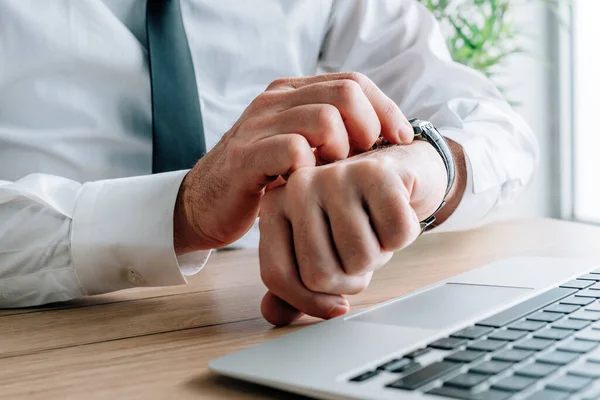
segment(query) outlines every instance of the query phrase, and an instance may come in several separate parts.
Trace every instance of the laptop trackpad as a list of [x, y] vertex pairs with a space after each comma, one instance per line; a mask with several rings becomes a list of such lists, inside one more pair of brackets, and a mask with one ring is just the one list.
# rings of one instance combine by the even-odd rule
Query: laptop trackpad
[[381, 324], [432, 329], [440, 329], [474, 317], [486, 311], [500, 307], [527, 295], [532, 289], [525, 288], [446, 283], [442, 285], [412, 296], [398, 300], [394, 302], [347, 318], [353, 321], [375, 323]]

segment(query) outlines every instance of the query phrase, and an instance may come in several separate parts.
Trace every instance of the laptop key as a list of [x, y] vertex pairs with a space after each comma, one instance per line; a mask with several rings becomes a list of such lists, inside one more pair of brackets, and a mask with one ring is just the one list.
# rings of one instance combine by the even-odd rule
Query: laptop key
[[581, 331], [576, 334], [575, 337], [576, 339], [590, 341], [596, 342], [600, 342], [600, 330], [591, 329], [589, 330]]
[[444, 360], [448, 361], [452, 361], [462, 363], [468, 363], [476, 360], [484, 356], [486, 353], [482, 351], [466, 350], [461, 350], [463, 351], [458, 351], [454, 353], [447, 356]]
[[508, 329], [526, 331], [535, 331], [547, 325], [543, 322], [533, 321], [529, 321], [525, 320], [527, 321], [518, 321], [513, 323], [508, 326]]
[[573, 361], [579, 357], [578, 353], [567, 352], [563, 351], [553, 351], [538, 357], [537, 362], [558, 365], [564, 365], [568, 364]]
[[435, 341], [428, 346], [436, 349], [447, 350], [453, 350], [467, 343], [468, 341], [467, 339], [455, 338], [450, 337], [448, 338], [443, 338]]
[[600, 281], [600, 275], [596, 274], [587, 274], [576, 278], [580, 280], [581, 280]]
[[404, 357], [406, 358], [413, 359], [421, 356], [431, 351], [431, 349], [429, 348], [420, 348], [406, 354], [405, 355]]
[[463, 365], [462, 364], [444, 361], [438, 361], [413, 372], [387, 385], [387, 387], [409, 390], [415, 390], [433, 381], [438, 379], [459, 368]]
[[557, 350], [576, 353], [586, 353], [592, 350], [599, 345], [597, 342], [588, 341], [580, 340], [572, 340], [565, 343], [560, 344], [557, 348]]
[[509, 376], [495, 383], [490, 386], [494, 389], [512, 392], [519, 392], [534, 384], [537, 380], [532, 378], [519, 376]]
[[596, 321], [600, 320], [600, 312], [596, 311], [591, 311], [584, 309], [575, 312], [569, 315], [570, 320], [571, 319], [580, 320], [592, 321]]
[[575, 289], [563, 288], [555, 288], [541, 294], [518, 304], [481, 321], [476, 325], [493, 327], [498, 328], [504, 326], [553, 303], [577, 292]]
[[589, 304], [595, 301], [594, 299], [581, 297], [571, 296], [560, 301], [560, 304], [564, 304], [575, 305], [584, 306]]
[[465, 389], [470, 389], [482, 383], [490, 377], [485, 375], [479, 374], [465, 373], [456, 376], [445, 382], [445, 385], [457, 387]]
[[547, 322], [554, 322], [559, 319], [562, 318], [562, 314], [561, 314], [542, 311], [541, 312], [537, 312], [528, 316], [526, 320], [534, 321]]
[[577, 279], [565, 283], [560, 285], [560, 287], [566, 288], [579, 289], [583, 289], [593, 285], [595, 281], [583, 280], [577, 280]]
[[590, 325], [590, 322], [585, 320], [564, 319], [553, 324], [552, 328], [560, 329], [575, 330], [580, 330]]
[[563, 329], [548, 328], [544, 330], [534, 333], [533, 337], [535, 338], [555, 340], [561, 340], [573, 334], [574, 331]]
[[533, 351], [520, 350], [514, 349], [509, 349], [501, 352], [495, 355], [491, 358], [494, 360], [512, 362], [517, 363], [515, 362], [520, 362], [530, 357], [535, 354]]
[[485, 340], [480, 340], [473, 343], [467, 347], [467, 350], [473, 350], [491, 352], [495, 351], [507, 345], [509, 343], [504, 341], [484, 339]]
[[589, 311], [593, 311], [600, 312], [600, 303], [599, 301], [595, 301], [585, 306], [584, 308]]
[[569, 375], [575, 375], [589, 378], [593, 378], [595, 379], [600, 378], [600, 364], [592, 362], [586, 362], [572, 367], [568, 372]]
[[415, 362], [409, 359], [410, 363], [408, 364], [389, 369], [388, 372], [395, 373], [403, 373], [420, 367], [422, 365], [417, 362]]
[[[587, 288], [589, 289], [584, 289], [576, 293], [575, 296], [580, 297], [584, 297], [596, 299], [600, 298], [600, 290], [595, 290], [591, 289]], [[596, 275], [596, 277], [600, 278], [600, 275]]]
[[470, 368], [469, 372], [474, 373], [488, 375], [495, 375], [511, 367], [514, 364], [510, 362], [499, 361], [495, 361], [487, 361], [471, 368]]
[[554, 379], [545, 386], [550, 389], [572, 393], [578, 392], [583, 389], [587, 386], [592, 383], [593, 380], [588, 378], [576, 376], [567, 375]]
[[544, 349], [555, 343], [553, 340], [543, 339], [539, 339], [531, 338], [533, 339], [528, 339], [514, 345], [514, 349], [521, 349], [526, 350], [539, 351]]
[[489, 328], [478, 326], [470, 326], [459, 331], [451, 335], [451, 337], [468, 339], [472, 340], [476, 339], [493, 331], [494, 330]]
[[527, 332], [515, 330], [500, 330], [488, 336], [488, 339], [507, 341], [514, 341], [519, 339], [527, 335]]
[[362, 382], [374, 377], [374, 376], [378, 375], [380, 371], [376, 370], [371, 370], [373, 371], [368, 371], [354, 377], [350, 379], [350, 382]]
[[454, 399], [471, 400], [504, 400], [509, 398], [513, 393], [490, 390], [474, 393], [470, 391], [453, 387], [445, 386], [435, 388], [425, 393], [438, 396], [454, 398]]
[[533, 378], [543, 378], [557, 370], [559, 367], [558, 365], [538, 363], [534, 362], [523, 367], [514, 372], [516, 375], [525, 376]]
[[565, 400], [569, 398], [569, 393], [552, 390], [546, 389], [538, 391], [525, 398], [525, 400]]
[[389, 371], [404, 368], [408, 366], [413, 363], [413, 361], [405, 358], [401, 358], [403, 359], [394, 359], [377, 367], [378, 370], [387, 371]]
[[566, 314], [572, 313], [580, 308], [581, 307], [576, 305], [562, 304], [554, 304], [550, 306], [545, 308], [544, 311], [547, 312]]

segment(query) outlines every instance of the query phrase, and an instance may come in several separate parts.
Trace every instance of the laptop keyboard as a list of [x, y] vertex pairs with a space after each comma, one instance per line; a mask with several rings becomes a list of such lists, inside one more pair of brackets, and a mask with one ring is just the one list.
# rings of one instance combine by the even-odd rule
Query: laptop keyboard
[[[381, 384], [387, 388], [402, 391], [418, 391], [442, 397], [472, 400], [501, 400], [511, 398], [541, 400], [567, 399], [576, 396], [581, 399], [600, 399], [600, 390], [589, 390], [600, 376], [600, 269], [527, 300], [450, 335], [432, 342], [426, 347], [386, 362], [351, 378], [351, 384], [360, 384], [385, 375], [391, 378]], [[428, 358], [428, 353], [438, 353], [437, 359]]]

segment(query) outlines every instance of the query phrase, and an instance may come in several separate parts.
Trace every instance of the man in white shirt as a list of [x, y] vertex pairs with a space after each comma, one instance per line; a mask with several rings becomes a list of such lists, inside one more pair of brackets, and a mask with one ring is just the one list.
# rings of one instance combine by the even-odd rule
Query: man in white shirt
[[[289, 323], [303, 313], [327, 319], [347, 312], [348, 304], [343, 296], [364, 290], [374, 271], [390, 259], [391, 252], [408, 246], [419, 235], [419, 221], [431, 214], [444, 199], [446, 168], [434, 148], [426, 142], [414, 142], [405, 115], [432, 121], [449, 142], [456, 161], [457, 179], [437, 219], [441, 230], [470, 227], [519, 193], [533, 175], [537, 150], [532, 133], [484, 76], [451, 61], [435, 20], [416, 0], [345, 1], [231, 0], [182, 0], [183, 18], [195, 71], [208, 153], [192, 169], [152, 175], [152, 114], [143, 0], [59, 0], [44, 2], [32, 0], [4, 0], [0, 5], [0, 261], [0, 307], [30, 306], [134, 287], [184, 284], [184, 276], [199, 272], [214, 247], [256, 245], [255, 218], [260, 215], [261, 275], [269, 290], [262, 303], [263, 316], [275, 324]], [[397, 146], [351, 156], [369, 150], [380, 135]]]

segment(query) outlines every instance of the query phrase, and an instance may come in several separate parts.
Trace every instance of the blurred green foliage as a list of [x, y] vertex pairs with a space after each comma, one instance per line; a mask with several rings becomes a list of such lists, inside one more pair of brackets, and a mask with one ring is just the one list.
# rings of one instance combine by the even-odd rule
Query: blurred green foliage
[[494, 74], [496, 67], [501, 64], [511, 55], [524, 52], [521, 37], [522, 33], [512, 20], [511, 15], [512, 9], [520, 3], [535, 1], [543, 2], [552, 10], [557, 10], [561, 3], [566, 3], [570, 0], [419, 0], [437, 17], [447, 38], [449, 48], [454, 60], [478, 70], [490, 77]]

